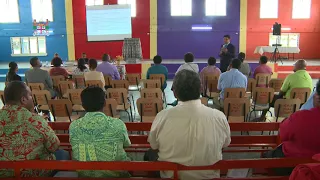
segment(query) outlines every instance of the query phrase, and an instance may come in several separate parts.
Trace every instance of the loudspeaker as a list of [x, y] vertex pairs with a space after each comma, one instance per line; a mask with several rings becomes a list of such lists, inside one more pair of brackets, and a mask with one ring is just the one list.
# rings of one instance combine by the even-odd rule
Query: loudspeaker
[[273, 26], [273, 35], [281, 35], [281, 24], [275, 23]]

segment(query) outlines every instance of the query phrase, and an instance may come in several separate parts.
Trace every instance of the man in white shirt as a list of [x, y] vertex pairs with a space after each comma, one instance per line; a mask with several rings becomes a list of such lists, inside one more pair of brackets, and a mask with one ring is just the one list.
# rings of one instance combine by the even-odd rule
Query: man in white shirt
[[[173, 84], [173, 90], [175, 95], [179, 101], [178, 105], [175, 107], [161, 111], [156, 117], [151, 129], [148, 139], [152, 149], [145, 157], [149, 160], [154, 160], [172, 162], [188, 166], [202, 166], [211, 165], [222, 159], [222, 148], [227, 147], [230, 143], [230, 127], [224, 114], [217, 110], [207, 107], [200, 102], [200, 79], [198, 74], [192, 71], [186, 70], [181, 70], [175, 77]], [[179, 179], [209, 179], [221, 177], [219, 171], [209, 170], [211, 171], [189, 171], [179, 172]], [[164, 171], [160, 173], [162, 178], [171, 178], [174, 174], [169, 171]], [[156, 151], [158, 158], [152, 157]]]
[[184, 56], [184, 59], [185, 63], [180, 66], [176, 72], [176, 74], [180, 71], [184, 69], [196, 72], [197, 73], [199, 73], [199, 69], [198, 64], [193, 63], [194, 59], [194, 55], [193, 54], [189, 52], [190, 53], [186, 53]]

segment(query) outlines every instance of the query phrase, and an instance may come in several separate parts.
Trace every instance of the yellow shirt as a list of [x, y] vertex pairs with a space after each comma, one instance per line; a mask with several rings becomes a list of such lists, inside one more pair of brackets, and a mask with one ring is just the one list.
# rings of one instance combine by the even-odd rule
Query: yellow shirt
[[306, 70], [299, 70], [294, 73], [287, 76], [285, 80], [283, 86], [282, 84], [281, 91], [282, 91], [286, 93], [285, 95], [287, 99], [290, 99], [290, 94], [292, 89], [295, 88], [310, 88], [312, 92], [313, 88], [312, 78]]

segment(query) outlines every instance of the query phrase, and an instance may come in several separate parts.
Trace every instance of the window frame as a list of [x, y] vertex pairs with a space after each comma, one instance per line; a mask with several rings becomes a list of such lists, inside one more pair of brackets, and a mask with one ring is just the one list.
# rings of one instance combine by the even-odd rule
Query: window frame
[[279, 0], [274, 0], [272, 1], [277, 1], [277, 15], [275, 16], [268, 16], [262, 17], [262, 15], [269, 14], [271, 13], [266, 13], [264, 14], [262, 10], [263, 9], [268, 12], [270, 12], [270, 8], [265, 8], [265, 6], [263, 4], [267, 2], [270, 3], [271, 0], [260, 0], [260, 5], [259, 10], [260, 16], [259, 14], [260, 19], [278, 19], [279, 17]]
[[[137, 15], [137, 1], [135, 0], [117, 0], [117, 4], [120, 5], [127, 4], [131, 6], [131, 17], [136, 17]], [[129, 2], [134, 2], [134, 5], [131, 4], [133, 3], [128, 3]], [[135, 9], [133, 10], [135, 11], [132, 11], [133, 7], [132, 9], [133, 5]], [[126, 3], [122, 3], [121, 1], [125, 1]]]
[[35, 16], [33, 12], [34, 12], [34, 8], [36, 8], [32, 5], [34, 4], [31, 2], [35, 0], [30, 0], [31, 10], [31, 14], [32, 20], [33, 22], [35, 18], [37, 22], [43, 22], [47, 21], [45, 20], [48, 19], [49, 22], [53, 22], [54, 20], [54, 18], [53, 11], [54, 13], [53, 8], [53, 0], [42, 0], [41, 8], [42, 6], [43, 8], [43, 1], [50, 1], [51, 5], [51, 11], [50, 15], [51, 17], [44, 19], [41, 21], [39, 20], [41, 19], [36, 19], [38, 18], [33, 16]]
[[[86, 0], [85, 3], [86, 6], [91, 6], [104, 5], [104, 1], [102, 0], [99, 0], [100, 1], [102, 2], [102, 4], [100, 3], [96, 3], [98, 0], [90, 0]], [[88, 5], [88, 1], [92, 1], [93, 3], [93, 5]]]
[[[295, 15], [294, 11], [295, 13], [295, 7], [297, 7], [297, 6], [301, 8], [297, 8], [298, 12], [300, 9], [300, 12], [306, 11], [306, 9], [302, 9], [301, 6], [298, 5], [301, 3], [297, 3], [299, 4], [295, 6], [295, 1], [298, 1], [296, 0], [292, 0], [292, 19], [310, 19], [311, 17], [311, 16], [312, 0], [308, 0], [308, 4], [310, 1], [310, 4], [308, 8], [309, 9], [309, 13], [308, 17], [301, 17], [303, 16], [297, 17], [299, 16]], [[307, 3], [305, 2], [303, 3], [301, 4], [303, 4]], [[305, 0], [300, 0], [303, 1], [307, 1]], [[299, 13], [298, 13], [299, 15], [301, 14]]]
[[[46, 36], [24, 36], [20, 37], [10, 37], [11, 52], [11, 56], [14, 57], [24, 57], [41, 56], [48, 56], [47, 51]], [[20, 54], [14, 54], [13, 39], [16, 39], [19, 38], [20, 52]], [[38, 53], [31, 53], [30, 39], [33, 39], [31, 38], [36, 38], [37, 46], [37, 51]], [[42, 38], [44, 41], [45, 48], [44, 46], [46, 52], [44, 53], [39, 53], [39, 42], [39, 38]], [[29, 53], [23, 53], [23, 40], [21, 39], [25, 39], [27, 38], [28, 40], [28, 49]]]
[[[227, 16], [227, 0], [206, 0], [205, 3], [205, 15], [208, 16], [220, 16], [224, 17], [222, 16]], [[212, 2], [217, 3], [223, 1], [225, 2], [225, 10], [223, 15], [221, 14], [212, 14], [208, 13], [210, 9], [208, 11], [208, 1], [214, 1]], [[212, 9], [216, 10], [216, 6], [215, 8]], [[220, 8], [219, 6], [218, 8]]]
[[[9, 24], [20, 23], [21, 18], [20, 17], [20, 9], [19, 2], [20, 1], [16, 0], [15, 1], [17, 5], [16, 9], [17, 8], [18, 17], [17, 15], [18, 18], [17, 21], [9, 21], [11, 22], [7, 21], [0, 21], [0, 24]], [[6, 1], [8, 2], [9, 0]], [[12, 2], [13, 0], [10, 1]]]
[[[188, 17], [192, 16], [192, 2], [193, 4], [192, 0], [188, 0], [190, 3], [190, 12], [183, 14], [182, 9], [182, 4], [184, 4], [186, 0], [170, 0], [170, 15], [173, 17]], [[180, 1], [180, 14], [173, 14], [173, 4], [175, 4], [174, 1]]]

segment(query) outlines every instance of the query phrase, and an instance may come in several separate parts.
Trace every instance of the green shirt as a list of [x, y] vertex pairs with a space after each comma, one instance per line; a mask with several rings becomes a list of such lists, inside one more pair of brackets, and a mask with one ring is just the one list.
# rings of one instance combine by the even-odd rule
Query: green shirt
[[312, 78], [306, 70], [299, 70], [294, 73], [287, 76], [281, 88], [281, 91], [286, 93], [285, 95], [287, 99], [290, 99], [290, 94], [292, 89], [295, 88], [310, 88], [312, 92], [313, 88]]
[[[72, 156], [73, 160], [84, 161], [130, 161], [124, 149], [124, 147], [130, 146], [131, 142], [130, 142], [125, 124], [121, 120], [106, 116], [106, 115], [100, 112], [88, 112], [84, 117], [79, 119], [72, 122], [69, 128], [70, 137], [70, 141], [72, 148]], [[81, 171], [78, 173], [80, 177], [98, 177], [102, 178], [115, 177], [128, 177], [129, 173], [121, 171]]]

